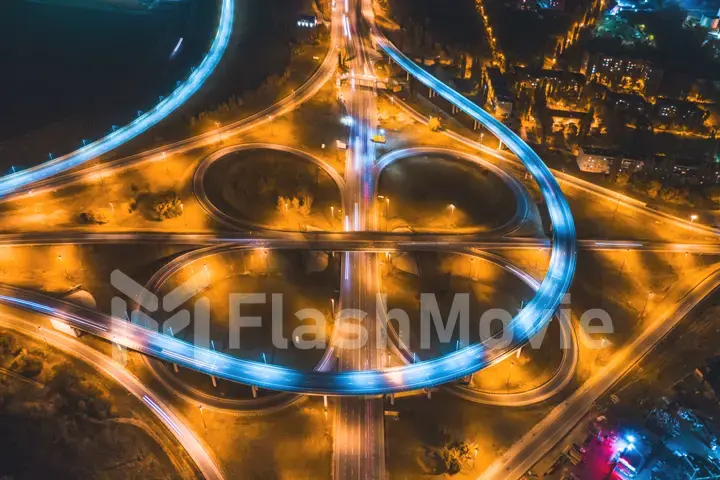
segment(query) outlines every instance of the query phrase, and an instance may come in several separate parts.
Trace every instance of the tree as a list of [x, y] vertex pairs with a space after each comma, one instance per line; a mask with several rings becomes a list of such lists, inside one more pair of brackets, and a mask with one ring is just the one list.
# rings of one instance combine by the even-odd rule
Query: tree
[[626, 173], [618, 173], [618, 174], [615, 179], [615, 181], [618, 185], [619, 186], [627, 186], [630, 182], [630, 175]]
[[648, 423], [664, 432], [666, 438], [676, 438], [681, 432], [679, 420], [673, 415], [665, 409], [654, 409], [651, 413], [648, 419]]
[[107, 213], [104, 209], [100, 209], [96, 210], [89, 210], [81, 213], [79, 216], [81, 222], [87, 224], [96, 224], [100, 225], [108, 223], [109, 219]]
[[687, 189], [678, 187], [665, 187], [660, 190], [659, 195], [662, 200], [666, 202], [675, 204], [680, 205], [686, 205], [690, 203], [689, 198], [689, 192]]
[[720, 204], [720, 185], [714, 185], [704, 189], [704, 193], [707, 198], [714, 203]]
[[647, 190], [647, 195], [652, 198], [657, 198], [661, 189], [662, 189], [662, 182], [659, 182], [661, 181], [654, 179], [656, 180], [652, 180], [648, 183]]
[[178, 196], [172, 189], [155, 198], [151, 206], [152, 210], [156, 215], [159, 221], [180, 216], [183, 212], [183, 205]]
[[299, 211], [300, 214], [304, 216], [309, 216], [311, 212], [311, 208], [313, 201], [313, 197], [308, 194], [304, 194], [301, 199], [301, 205]]
[[432, 132], [436, 132], [440, 130], [441, 128], [441, 123], [439, 118], [435, 117], [430, 117], [428, 125], [428, 127]]
[[574, 123], [568, 123], [565, 129], [565, 134], [566, 134], [568, 138], [573, 138], [577, 136], [579, 132], [578, 125]]
[[3, 355], [11, 353], [15, 350], [15, 337], [9, 334], [2, 333], [4, 334], [0, 334], [0, 354], [4, 354]]
[[444, 468], [445, 472], [450, 475], [454, 475], [460, 472], [463, 464], [471, 459], [472, 457], [470, 445], [463, 441], [451, 441], [450, 443], [444, 446], [440, 452], [440, 459], [442, 464], [441, 468]]
[[19, 356], [13, 361], [10, 367], [13, 371], [27, 378], [34, 378], [42, 371], [43, 363], [41, 359], [28, 354], [24, 348]]

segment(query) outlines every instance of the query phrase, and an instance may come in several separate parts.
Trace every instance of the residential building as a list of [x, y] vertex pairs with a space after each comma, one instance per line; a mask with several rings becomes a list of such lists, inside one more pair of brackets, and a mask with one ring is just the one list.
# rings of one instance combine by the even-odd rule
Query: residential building
[[546, 69], [535, 69], [523, 67], [515, 67], [514, 72], [514, 85], [517, 90], [543, 88], [547, 97], [571, 99], [576, 99], [581, 96], [587, 79], [583, 74], [569, 71]]
[[576, 159], [580, 171], [595, 173], [610, 173], [613, 164], [621, 159], [622, 155], [619, 151], [614, 149], [600, 148], [588, 146], [581, 146]]
[[663, 75], [663, 71], [646, 60], [615, 56], [598, 53], [589, 53], [584, 54], [581, 70], [589, 79], [593, 79], [615, 90], [630, 92], [636, 92], [646, 96], [656, 96]]
[[703, 106], [703, 104], [663, 97], [659, 97], [656, 101], [654, 108], [654, 117], [656, 121], [669, 126], [685, 127], [689, 130], [694, 130], [703, 127], [705, 121], [710, 114]]
[[499, 68], [495, 67], [487, 67], [483, 69], [482, 82], [482, 94], [491, 112], [503, 119], [508, 118], [512, 113], [514, 98], [510, 92], [505, 79]]
[[641, 95], [634, 94], [620, 93], [608, 91], [605, 98], [606, 104], [619, 112], [637, 114], [647, 114], [651, 109], [652, 105], [647, 102]]

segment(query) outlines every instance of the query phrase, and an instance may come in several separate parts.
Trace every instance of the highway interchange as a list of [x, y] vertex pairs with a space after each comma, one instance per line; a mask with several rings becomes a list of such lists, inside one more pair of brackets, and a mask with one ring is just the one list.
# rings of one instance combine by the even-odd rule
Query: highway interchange
[[[142, 133], [171, 113], [201, 87], [222, 56], [232, 30], [234, 0], [223, 0], [218, 32], [206, 59], [176, 92], [130, 125], [72, 154], [0, 180], [0, 191], [8, 202], [21, 193], [82, 181], [101, 169], [111, 171], [213, 143], [214, 135], [230, 138], [280, 116], [313, 96], [334, 75], [338, 45], [343, 44], [352, 57], [351, 68], [361, 76], [374, 76], [373, 65], [379, 56], [373, 45], [403, 69], [476, 120], [506, 144], [514, 156], [489, 149], [450, 131], [444, 132], [465, 145], [508, 162], [520, 162], [539, 184], [553, 225], [553, 240], [505, 236], [528, 218], [528, 201], [522, 186], [513, 189], [519, 202], [516, 217], [497, 231], [456, 234], [398, 234], [379, 232], [375, 185], [382, 170], [397, 157], [430, 150], [414, 149], [377, 159], [371, 138], [376, 130], [376, 97], [374, 91], [353, 87], [351, 74], [343, 89], [349, 114], [354, 119], [344, 179], [328, 165], [307, 156], [331, 174], [341, 189], [347, 218], [345, 232], [284, 232], [261, 228], [224, 234], [152, 233], [98, 233], [70, 232], [1, 234], [0, 246], [114, 243], [167, 243], [209, 246], [177, 261], [176, 268], [223, 249], [305, 249], [345, 252], [339, 308], [357, 308], [374, 313], [375, 292], [379, 291], [378, 254], [390, 251], [436, 250], [487, 257], [486, 250], [550, 249], [551, 259], [545, 278], [539, 283], [515, 265], [498, 257], [492, 257], [536, 289], [536, 295], [513, 320], [514, 343], [503, 351], [490, 351], [481, 344], [467, 346], [445, 357], [393, 367], [383, 364], [383, 354], [372, 341], [362, 349], [336, 349], [337, 337], [314, 373], [240, 359], [190, 344], [84, 307], [9, 285], [0, 286], [0, 302], [60, 319], [79, 329], [141, 353], [218, 377], [254, 386], [296, 394], [339, 395], [333, 470], [337, 478], [385, 478], [382, 400], [377, 395], [432, 388], [452, 382], [509, 356], [549, 322], [573, 280], [577, 250], [602, 250], [707, 253], [720, 253], [720, 244], [713, 241], [680, 243], [627, 240], [577, 240], [572, 213], [554, 175], [593, 195], [607, 195], [607, 191], [558, 172], [551, 172], [527, 144], [493, 117], [433, 77], [401, 53], [376, 28], [370, 0], [339, 1], [333, 13], [331, 49], [316, 73], [299, 90], [261, 113], [208, 134], [97, 167], [69, 171]], [[596, 400], [698, 303], [720, 285], [719, 275], [710, 275], [674, 308], [660, 313], [657, 324], [556, 409], [487, 471], [482, 478], [519, 478], [574, 425]], [[53, 332], [53, 343], [77, 354], [118, 380], [146, 404], [174, 432], [208, 478], [221, 478], [223, 474], [195, 437], [160, 399], [117, 365], [88, 353], [82, 344]], [[464, 398], [496, 405], [519, 406], [544, 401], [567, 385], [578, 358], [572, 348], [551, 381], [537, 389], [517, 394], [483, 394], [452, 385], [451, 392]], [[244, 227], [202, 199], [202, 168], [234, 149], [258, 147], [254, 145], [223, 148], [206, 159], [198, 170], [195, 191], [209, 215], [230, 228]], [[637, 201], [618, 197], [618, 202], [713, 239], [717, 230], [647, 209]], [[32, 333], [26, 322], [16, 317], [2, 324]], [[366, 325], [372, 334], [382, 326], [372, 317]], [[464, 154], [465, 159], [488, 165], [481, 157]], [[339, 357], [337, 372], [331, 370], [334, 353]], [[496, 166], [499, 176], [510, 176]], [[286, 150], [290, 147], [263, 145]], [[573, 336], [572, 327], [563, 334]]]

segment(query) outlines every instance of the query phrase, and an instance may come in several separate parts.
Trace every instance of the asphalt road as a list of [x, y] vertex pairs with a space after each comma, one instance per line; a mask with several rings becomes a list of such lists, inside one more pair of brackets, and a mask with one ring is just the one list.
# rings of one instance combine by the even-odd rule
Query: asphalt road
[[3, 312], [0, 316], [0, 324], [4, 327], [30, 336], [37, 337], [89, 364], [120, 385], [146, 405], [149, 409], [187, 451], [206, 479], [224, 479], [221, 468], [217, 465], [212, 456], [195, 434], [187, 425], [181, 415], [163, 401], [159, 395], [141, 382], [138, 378], [131, 374], [126, 368], [109, 357], [65, 334], [48, 327], [40, 329], [40, 321], [34, 322], [18, 316]]
[[[366, 48], [367, 30], [363, 28], [357, 0], [349, 0], [336, 6], [343, 10], [345, 26], [345, 48], [349, 58], [350, 77], [342, 90], [347, 113], [352, 120], [348, 151], [346, 157], [346, 184], [343, 197], [346, 216], [346, 230], [353, 231], [377, 230], [377, 218], [373, 210], [375, 195], [374, 173], [376, 156], [372, 137], [376, 129], [377, 109], [375, 91], [356, 85], [355, 75], [374, 76], [374, 69]], [[336, 408], [333, 462], [333, 478], [346, 480], [385, 479], [385, 446], [383, 400], [378, 398], [344, 397], [339, 400]], [[379, 287], [377, 280], [378, 259], [376, 253], [348, 252], [343, 255], [340, 294], [340, 304], [343, 309], [355, 309], [369, 314], [364, 318], [347, 319], [348, 323], [358, 323], [368, 334], [367, 342], [359, 348], [355, 344], [353, 336], [341, 333], [337, 335], [338, 372], [379, 371], [382, 354], [377, 345], [377, 324], [375, 300]], [[339, 329], [337, 318], [334, 328]], [[344, 349], [346, 342], [352, 346]]]

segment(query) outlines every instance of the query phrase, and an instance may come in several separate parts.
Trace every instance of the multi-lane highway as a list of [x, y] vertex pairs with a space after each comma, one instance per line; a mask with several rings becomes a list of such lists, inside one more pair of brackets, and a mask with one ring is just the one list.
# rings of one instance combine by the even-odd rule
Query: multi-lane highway
[[[374, 77], [374, 68], [368, 54], [367, 41], [367, 30], [362, 24], [358, 0], [346, 0], [342, 6], [344, 18], [344, 42], [350, 71], [342, 91], [345, 105], [351, 124], [345, 170], [346, 186], [343, 196], [346, 215], [346, 230], [353, 232], [377, 230], [377, 218], [372, 209], [376, 195], [373, 173], [376, 159], [375, 148], [372, 138], [376, 131], [377, 115], [376, 92], [374, 88], [360, 87], [357, 78]], [[382, 399], [347, 397], [339, 400], [336, 410], [333, 461], [333, 476], [338, 479], [357, 480], [385, 478], [385, 443]], [[382, 351], [378, 350], [377, 339], [376, 296], [379, 291], [377, 254], [361, 252], [345, 252], [343, 256], [340, 293], [340, 307], [368, 313], [365, 318], [349, 318], [343, 321], [360, 324], [367, 333], [367, 343], [358, 347], [349, 335], [337, 335], [338, 371], [349, 372], [368, 370], [376, 371], [381, 368]]]
[[[197, 148], [265, 123], [311, 97], [334, 72], [338, 44], [342, 41], [348, 54], [350, 71], [345, 80], [344, 98], [352, 123], [345, 179], [333, 175], [343, 192], [346, 231], [312, 233], [262, 231], [262, 239], [257, 234], [164, 234], [142, 233], [15, 235], [0, 235], [0, 245], [29, 245], [102, 242], [172, 242], [182, 244], [233, 244], [233, 248], [306, 248], [345, 252], [341, 280], [341, 308], [358, 308], [372, 314], [362, 321], [371, 339], [362, 349], [338, 348], [344, 338], [334, 335], [332, 349], [316, 371], [308, 372], [243, 360], [178, 340], [135, 324], [53, 298], [14, 287], [0, 285], [0, 302], [62, 320], [77, 328], [148, 355], [219, 377], [273, 390], [296, 393], [367, 396], [434, 387], [462, 377], [501, 360], [541, 330], [551, 318], [569, 288], [575, 269], [577, 249], [659, 251], [697, 253], [720, 253], [720, 245], [713, 243], [667, 243], [626, 240], [585, 240], [576, 242], [573, 217], [553, 173], [517, 135], [476, 105], [435, 78], [398, 51], [375, 26], [371, 0], [350, 0], [338, 3], [333, 13], [332, 49], [318, 71], [308, 83], [270, 109], [211, 133], [111, 163], [111, 168], [123, 168], [131, 164]], [[502, 237], [507, 229], [493, 233], [398, 235], [378, 232], [375, 186], [378, 174], [393, 157], [377, 165], [372, 137], [376, 129], [376, 94], [360, 81], [374, 77], [371, 42], [410, 74], [476, 120], [505, 143], [516, 157], [492, 151], [459, 136], [458, 141], [508, 161], [518, 161], [535, 178], [547, 206], [554, 231], [552, 240]], [[373, 303], [379, 290], [377, 252], [426, 249], [456, 251], [463, 247], [487, 249], [550, 249], [551, 258], [546, 277], [534, 286], [537, 294], [510, 323], [514, 342], [502, 351], [493, 351], [482, 344], [470, 345], [441, 358], [385, 369], [376, 343], [378, 324]], [[487, 474], [485, 478], [513, 478], [522, 474], [542, 452], [550, 448], [579, 415], [693, 306], [720, 284], [720, 275], [713, 274], [682, 300], [628, 349], [628, 353], [591, 380], [533, 430], [531, 437], [511, 449]], [[222, 56], [232, 26], [233, 0], [223, 0], [219, 31], [206, 60], [173, 95], [128, 126], [72, 154], [0, 180], [0, 196], [19, 191], [31, 184], [46, 187], [86, 178], [88, 171], [59, 175], [127, 141], [164, 118], [198, 89]], [[333, 468], [336, 478], [384, 478], [384, 441], [381, 399], [349, 398], [339, 400]], [[555, 393], [568, 379], [578, 357], [568, 357], [551, 383], [513, 398], [482, 398], [490, 403], [523, 406]], [[714, 237], [716, 230], [682, 221], [661, 212], [644, 212]], [[569, 177], [574, 186], [601, 195], [599, 189]], [[513, 225], [526, 218], [529, 201], [518, 196], [519, 212], [526, 212]], [[205, 475], [220, 475], [211, 464], [199, 457]], [[159, 402], [142, 399], [159, 415], [166, 410]], [[339, 355], [339, 372], [330, 372], [332, 351]], [[618, 197], [618, 202], [645, 211], [646, 207]], [[212, 217], [221, 217], [223, 213], [207, 207]], [[454, 390], [460, 396], [485, 395]], [[175, 431], [194, 439], [180, 427]], [[173, 429], [173, 417], [169, 414], [169, 428]], [[361, 21], [360, 7], [367, 24]]]

